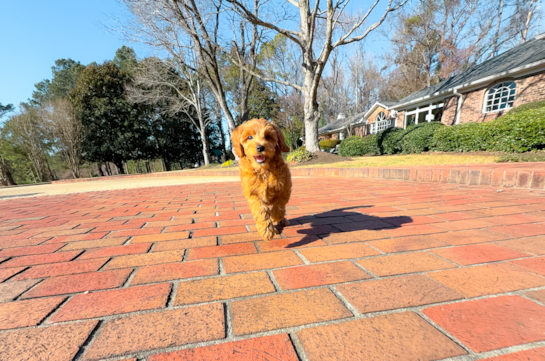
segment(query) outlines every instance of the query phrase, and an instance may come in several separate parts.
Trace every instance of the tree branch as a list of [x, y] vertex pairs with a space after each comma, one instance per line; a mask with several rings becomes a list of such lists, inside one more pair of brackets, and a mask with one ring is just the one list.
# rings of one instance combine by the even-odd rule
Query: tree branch
[[382, 24], [385, 20], [388, 14], [389, 13], [397, 10], [408, 2], [408, 0], [404, 0], [403, 2], [396, 6], [392, 8], [391, 5], [394, 0], [389, 0], [388, 6], [380, 20], [373, 24], [366, 30], [364, 34], [350, 38], [349, 37], [353, 32], [358, 29], [376, 6], [380, 0], [376, 0], [375, 2], [363, 18], [355, 24], [349, 32], [342, 37], [334, 44], [333, 43], [333, 48], [351, 43], [363, 40], [368, 34]]

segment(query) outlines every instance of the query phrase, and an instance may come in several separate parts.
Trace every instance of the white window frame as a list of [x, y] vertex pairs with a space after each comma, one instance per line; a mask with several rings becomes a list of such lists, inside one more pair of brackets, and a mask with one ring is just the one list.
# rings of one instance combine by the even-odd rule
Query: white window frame
[[[482, 112], [485, 114], [489, 113], [493, 113], [505, 111], [513, 108], [514, 103], [516, 100], [516, 82], [512, 80], [495, 84], [486, 91], [483, 103]], [[487, 105], [489, 101], [491, 105], [494, 100], [498, 99], [499, 98], [498, 109], [492, 110], [487, 110]], [[501, 93], [503, 88], [507, 88], [508, 93], [504, 97], [500, 94], [498, 98], [496, 94]], [[506, 101], [506, 107], [502, 108], [500, 107], [504, 98]], [[514, 97], [509, 107], [509, 98]], [[511, 90], [510, 86], [512, 83], [514, 86]], [[493, 94], [489, 93], [494, 90]], [[488, 98], [492, 95], [491, 99]]]
[[[418, 117], [419, 113], [427, 113], [427, 115], [432, 115], [432, 111], [435, 109], [442, 108], [444, 107], [444, 100], [440, 100], [441, 102], [440, 104], [432, 105], [434, 103], [429, 103], [419, 106], [417, 106], [415, 110], [409, 112], [405, 111], [404, 128], [405, 129], [407, 128], [407, 124], [408, 116], [411, 115], [415, 114], [415, 124], [418, 124]], [[427, 120], [428, 123], [431, 120]]]
[[370, 134], [376, 134], [381, 131], [390, 128], [394, 126], [394, 124], [393, 126], [395, 120], [392, 118], [386, 118], [386, 114], [384, 111], [380, 111], [375, 118], [375, 122], [371, 123], [370, 126]]

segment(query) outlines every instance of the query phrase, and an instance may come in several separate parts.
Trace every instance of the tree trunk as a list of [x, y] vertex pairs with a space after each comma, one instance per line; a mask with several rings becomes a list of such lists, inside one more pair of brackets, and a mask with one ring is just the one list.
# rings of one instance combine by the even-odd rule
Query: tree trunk
[[110, 161], [109, 163], [108, 161], [104, 163], [105, 169], [108, 176], [112, 176], [112, 170], [110, 166]]
[[527, 36], [531, 21], [535, 11], [533, 5], [536, 0], [532, 0], [530, 6], [529, 12], [528, 13], [527, 18], [524, 29], [522, 33], [522, 39], [521, 43], [522, 43], [526, 42], [527, 38]]
[[123, 161], [121, 160], [117, 160], [113, 162], [116, 168], [118, 176], [120, 174], [124, 174]]
[[3, 185], [9, 186], [16, 185], [11, 172], [7, 163], [0, 153], [0, 180]]
[[[221, 97], [217, 96], [216, 97], [224, 115], [226, 117], [228, 125], [229, 132], [230, 136], [234, 130], [235, 130], [236, 126], [233, 116], [228, 107], [225, 101]], [[237, 155], [233, 152], [233, 154], [235, 158], [235, 161], [239, 159]]]
[[305, 136], [305, 146], [307, 151], [311, 152], [315, 152], [319, 151], [318, 130], [318, 123], [320, 114], [318, 109], [318, 105], [312, 95], [313, 94], [304, 94], [305, 97], [304, 102], [304, 114]]
[[104, 172], [102, 168], [102, 164], [101, 162], [97, 162], [97, 166], [99, 174], [99, 176], [105, 177], [103, 176], [105, 176]]
[[248, 95], [245, 90], [245, 85], [246, 84], [242, 83], [243, 90], [241, 93], [241, 97], [239, 106], [240, 118], [240, 124], [244, 123], [245, 122], [249, 119], [249, 111], [247, 106], [248, 100]]
[[204, 131], [204, 129], [201, 133], [202, 150], [204, 162], [205, 165], [209, 165], [210, 163], [208, 148], [208, 140]]
[[497, 21], [494, 39], [493, 43], [493, 47], [491, 55], [491, 59], [494, 55], [495, 57], [498, 51], [498, 45], [500, 34], [500, 28], [502, 19], [504, 4], [504, 0], [499, 0], [498, 11], [498, 16], [497, 14], [498, 19]]
[[12, 186], [17, 185], [13, 178], [11, 171], [8, 168], [5, 172], [5, 176], [6, 180], [8, 186]]

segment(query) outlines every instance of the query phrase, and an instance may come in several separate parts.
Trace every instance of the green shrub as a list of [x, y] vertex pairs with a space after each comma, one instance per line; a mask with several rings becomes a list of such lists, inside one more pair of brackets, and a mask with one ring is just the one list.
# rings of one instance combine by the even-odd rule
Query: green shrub
[[545, 149], [545, 105], [538, 108], [532, 108], [529, 103], [527, 109], [507, 114], [495, 120], [483, 124], [484, 128], [489, 128], [490, 137], [488, 139], [487, 150], [497, 151], [514, 152], [518, 153], [536, 149]]
[[490, 128], [481, 123], [465, 123], [441, 128], [436, 131], [433, 136], [431, 149], [436, 151], [453, 152], [465, 152], [486, 150], [489, 142], [490, 134]]
[[439, 151], [485, 151], [524, 152], [531, 150], [545, 148], [545, 102], [536, 102], [520, 106], [500, 118], [484, 123], [471, 123], [454, 125], [450, 127], [442, 127], [435, 132], [432, 143], [432, 149]]
[[294, 151], [290, 152], [287, 156], [286, 160], [289, 162], [293, 162], [294, 161], [298, 162], [302, 162], [310, 160], [316, 157], [316, 155], [306, 150], [307, 149], [303, 146]]
[[401, 141], [401, 149], [403, 154], [415, 153], [419, 153], [430, 150], [434, 133], [440, 128], [445, 126], [439, 122], [430, 122], [428, 123], [421, 123], [407, 127]]
[[543, 108], [545, 108], [545, 101], [537, 101], [539, 102], [535, 102], [524, 104], [510, 110], [507, 114], [514, 114], [527, 111], [528, 110]]
[[342, 140], [330, 139], [328, 140], [323, 140], [319, 142], [319, 145], [320, 149], [324, 149], [324, 150], [328, 151], [331, 149], [336, 147], [336, 145], [341, 144]]
[[380, 150], [378, 146], [377, 139], [376, 135], [368, 135], [364, 137], [354, 136], [345, 139], [341, 144], [339, 150], [339, 155], [345, 157], [356, 156], [371, 155], [380, 154]]
[[233, 165], [233, 160], [229, 160], [227, 161], [222, 164], [221, 163], [221, 167], [227, 167]]
[[405, 134], [405, 130], [401, 128], [394, 127], [388, 128], [376, 134], [377, 140], [380, 150], [380, 154], [395, 154], [401, 152], [401, 140]]

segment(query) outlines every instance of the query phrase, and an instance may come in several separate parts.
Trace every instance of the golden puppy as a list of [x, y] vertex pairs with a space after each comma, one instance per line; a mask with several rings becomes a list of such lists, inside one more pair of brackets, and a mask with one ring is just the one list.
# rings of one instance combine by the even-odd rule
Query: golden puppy
[[272, 239], [277, 232], [273, 222], [279, 223], [282, 228], [290, 224], [285, 218], [285, 206], [289, 201], [292, 185], [290, 172], [282, 157], [282, 152], [288, 152], [289, 150], [284, 137], [278, 126], [264, 119], [253, 119], [242, 124], [233, 131], [231, 138], [235, 154], [240, 158], [239, 163], [243, 192], [248, 202], [260, 236], [266, 241]]

